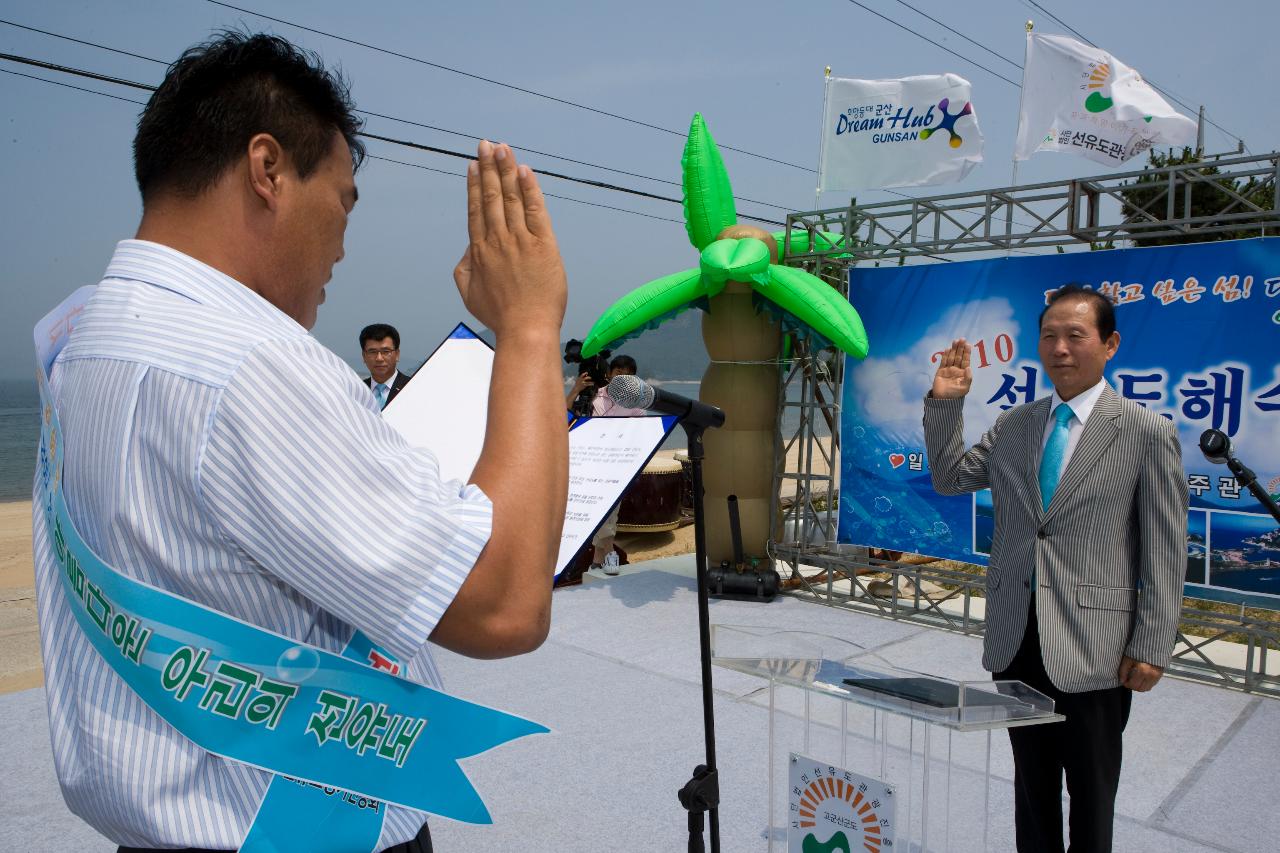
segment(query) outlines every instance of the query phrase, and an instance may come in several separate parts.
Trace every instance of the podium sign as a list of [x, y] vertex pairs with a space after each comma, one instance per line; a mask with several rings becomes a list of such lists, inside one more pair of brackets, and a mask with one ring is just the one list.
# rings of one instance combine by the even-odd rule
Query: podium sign
[[790, 756], [788, 853], [815, 853], [819, 851], [890, 850], [894, 847], [896, 803], [893, 786], [792, 752]]

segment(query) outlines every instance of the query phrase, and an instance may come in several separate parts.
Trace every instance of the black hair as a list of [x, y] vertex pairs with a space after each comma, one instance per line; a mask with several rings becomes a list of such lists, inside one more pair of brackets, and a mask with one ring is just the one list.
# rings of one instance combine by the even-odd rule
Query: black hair
[[190, 48], [168, 68], [164, 79], [150, 98], [138, 122], [134, 145], [135, 175], [144, 203], [157, 192], [173, 192], [190, 199], [210, 188], [244, 154], [249, 140], [257, 133], [271, 134], [288, 153], [300, 178], [307, 178], [331, 151], [334, 131], [340, 132], [350, 149], [355, 169], [364, 159], [364, 146], [356, 136], [363, 122], [356, 116], [347, 84], [340, 74], [328, 72], [317, 54], [302, 50], [279, 36], [224, 31], [208, 41]]
[[1091, 304], [1094, 309], [1095, 323], [1101, 340], [1107, 341], [1116, 330], [1115, 310], [1112, 300], [1104, 294], [1077, 283], [1069, 283], [1048, 294], [1046, 305], [1039, 316], [1038, 327], [1042, 327], [1044, 317], [1050, 306], [1063, 299], [1074, 299]]
[[626, 355], [617, 355], [609, 363], [610, 370], [619, 370], [628, 371], [633, 375], [638, 374], [638, 368], [635, 359]]
[[396, 328], [388, 324], [382, 323], [377, 323], [366, 326], [360, 333], [359, 340], [362, 352], [365, 345], [369, 340], [380, 341], [389, 337], [393, 340], [394, 347], [399, 350], [400, 344], [400, 336]]

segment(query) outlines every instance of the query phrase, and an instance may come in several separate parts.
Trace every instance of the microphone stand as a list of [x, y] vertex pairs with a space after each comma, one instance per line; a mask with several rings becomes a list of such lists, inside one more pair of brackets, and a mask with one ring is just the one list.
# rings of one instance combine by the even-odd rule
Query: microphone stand
[[[720, 853], [718, 813], [719, 795], [715, 747], [709, 614], [709, 594], [703, 486], [704, 434], [707, 428], [720, 428], [725, 422], [725, 413], [711, 404], [659, 392], [632, 375], [622, 375], [610, 380], [610, 392], [615, 400], [677, 417], [687, 436], [692, 481], [695, 537], [702, 697], [706, 761], [695, 767], [692, 778], [678, 791], [678, 798], [688, 813], [688, 853], [704, 853], [704, 816], [709, 812], [711, 853]], [[616, 392], [611, 389], [616, 382], [620, 387]]]
[[1233, 455], [1228, 457], [1226, 463], [1239, 485], [1245, 486], [1279, 524], [1280, 522], [1280, 508], [1262, 486], [1258, 484], [1255, 473]]
[[715, 747], [709, 616], [709, 593], [703, 491], [702, 463], [704, 458], [703, 435], [707, 426], [721, 426], [724, 414], [720, 413], [718, 423], [705, 424], [687, 416], [680, 421], [688, 440], [688, 455], [691, 463], [694, 516], [702, 695], [706, 762], [696, 766], [691, 779], [678, 793], [679, 800], [688, 813], [688, 853], [704, 853], [704, 813], [709, 813], [711, 853], [720, 853], [718, 814], [719, 796]]
[[1239, 486], [1245, 486], [1255, 498], [1271, 515], [1280, 524], [1280, 508], [1262, 486], [1258, 485], [1255, 473], [1241, 462], [1233, 453], [1230, 438], [1220, 430], [1214, 428], [1203, 431], [1199, 440], [1199, 447], [1206, 460], [1214, 464], [1226, 464]]

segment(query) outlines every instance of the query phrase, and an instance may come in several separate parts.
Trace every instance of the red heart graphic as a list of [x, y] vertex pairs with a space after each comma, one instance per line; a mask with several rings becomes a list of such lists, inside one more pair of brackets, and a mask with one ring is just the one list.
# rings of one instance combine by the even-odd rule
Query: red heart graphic
[[889, 455], [889, 460], [893, 468], [899, 467], [905, 462], [906, 458], [903, 454], [894, 453]]

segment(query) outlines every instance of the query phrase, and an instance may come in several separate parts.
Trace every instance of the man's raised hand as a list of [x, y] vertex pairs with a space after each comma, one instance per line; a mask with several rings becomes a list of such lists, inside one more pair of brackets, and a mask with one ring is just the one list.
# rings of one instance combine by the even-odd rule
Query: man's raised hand
[[941, 353], [939, 364], [932, 385], [930, 396], [939, 399], [960, 398], [967, 394], [972, 384], [972, 371], [970, 367], [971, 346], [962, 338], [954, 341], [948, 349]]
[[519, 327], [560, 329], [567, 297], [565, 272], [544, 200], [532, 170], [517, 163], [510, 146], [481, 141], [477, 160], [468, 166], [467, 178], [467, 209], [469, 245], [455, 269], [454, 278], [466, 308], [498, 336]]

